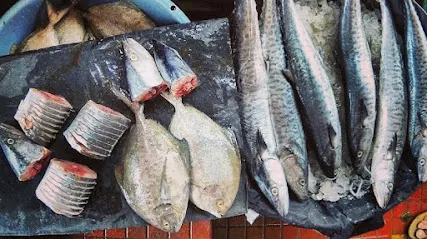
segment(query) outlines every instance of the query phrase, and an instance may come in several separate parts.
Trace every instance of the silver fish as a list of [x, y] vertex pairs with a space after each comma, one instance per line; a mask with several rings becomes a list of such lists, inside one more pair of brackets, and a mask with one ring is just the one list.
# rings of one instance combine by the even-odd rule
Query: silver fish
[[26, 137], [22, 132], [15, 128], [6, 124], [0, 123], [0, 145], [13, 171], [17, 177], [19, 181], [26, 181], [31, 179], [35, 177], [39, 172], [46, 164], [48, 162], [51, 151], [44, 147], [39, 145], [35, 144], [26, 138]]
[[268, 86], [268, 75], [265, 66], [265, 62], [263, 57], [256, 4], [254, 0], [236, 0], [233, 19], [233, 49], [235, 68], [237, 71], [237, 81], [240, 98], [242, 124], [247, 154], [246, 156], [249, 169], [259, 188], [281, 216], [287, 215], [289, 207], [289, 196], [285, 172], [277, 155], [277, 151], [275, 135], [272, 122], [272, 112], [270, 106], [270, 100]]
[[308, 164], [305, 137], [300, 116], [297, 107], [292, 87], [285, 77], [284, 72], [286, 69], [286, 60], [281, 31], [278, 19], [276, 0], [264, 0], [260, 23], [261, 41], [264, 54], [264, 59], [266, 63], [269, 77], [268, 84], [269, 89], [273, 123], [276, 135], [278, 154], [284, 168], [288, 185], [300, 199], [306, 199], [308, 196], [308, 190], [307, 186], [308, 178]]
[[427, 39], [420, 20], [413, 5], [412, 0], [404, 0], [405, 9], [406, 27], [405, 33], [406, 37], [406, 45], [407, 63], [409, 79], [409, 117], [408, 138], [413, 156], [415, 157], [417, 161], [418, 177], [420, 182], [427, 182], [427, 176], [427, 98]]
[[126, 149], [123, 154], [121, 162], [116, 166], [115, 171], [116, 178], [121, 188], [123, 194], [130, 207], [147, 222], [160, 229], [169, 232], [179, 232], [186, 214], [190, 191], [189, 159], [188, 146], [185, 140], [181, 141], [177, 139], [161, 125], [155, 121], [144, 117], [143, 106], [136, 102], [131, 103], [121, 91], [113, 88], [113, 92], [129, 106], [134, 111], [136, 119], [136, 123], [131, 129], [126, 142]]
[[167, 83], [163, 79], [152, 56], [145, 48], [132, 38], [128, 38], [122, 42], [126, 60], [126, 71], [129, 90], [133, 101], [146, 101], [158, 95], [167, 89]]
[[319, 158], [319, 162], [325, 175], [329, 177], [335, 177], [342, 162], [342, 136], [341, 129], [336, 102], [328, 76], [325, 70], [323, 61], [295, 9], [295, 4], [293, 0], [280, 0], [279, 10], [281, 27], [284, 37], [285, 49], [290, 61], [289, 66], [293, 76], [293, 81], [302, 104], [316, 149]]
[[156, 64], [160, 72], [165, 80], [169, 83], [170, 87], [170, 91], [174, 96], [180, 97], [188, 94], [195, 89], [198, 85], [198, 80], [196, 75], [182, 58], [176, 50], [158, 41], [153, 40], [153, 45], [154, 53]]
[[401, 54], [390, 10], [386, 0], [380, 0], [382, 16], [381, 20], [382, 26], [382, 42], [380, 72], [378, 99], [378, 111], [373, 149], [371, 176], [374, 194], [378, 203], [381, 208], [385, 208], [390, 200], [394, 187], [394, 181], [401, 157], [406, 138], [407, 122], [407, 98], [404, 68]]
[[376, 115], [376, 92], [375, 77], [373, 69], [370, 49], [365, 34], [363, 25], [360, 0], [345, 0], [341, 12], [339, 32], [340, 47], [345, 74], [345, 78], [347, 90], [347, 116], [349, 123], [348, 132], [350, 153], [352, 153], [353, 163], [356, 169], [361, 172], [369, 167], [369, 155], [373, 141]]
[[193, 107], [183, 104], [181, 98], [177, 98], [170, 93], [169, 94], [163, 93], [162, 96], [170, 102], [175, 107], [175, 112], [169, 125], [169, 129], [172, 134], [179, 139], [184, 139], [188, 142], [190, 154], [190, 200], [199, 208], [210, 213], [218, 218], [223, 216], [231, 207], [237, 195], [240, 183], [241, 167], [241, 163], [239, 151], [234, 134], [224, 129], [206, 115]]

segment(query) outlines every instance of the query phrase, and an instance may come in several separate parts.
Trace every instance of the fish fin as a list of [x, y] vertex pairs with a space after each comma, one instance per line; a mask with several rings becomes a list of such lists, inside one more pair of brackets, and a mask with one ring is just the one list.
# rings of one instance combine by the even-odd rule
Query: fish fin
[[288, 69], [284, 69], [283, 68], [282, 73], [285, 78], [291, 85], [292, 86], [294, 87], [295, 85], [295, 79], [292, 74], [290, 70]]
[[329, 122], [327, 128], [328, 128], [328, 132], [329, 140], [331, 148], [335, 149], [337, 146], [337, 142], [336, 144], [337, 138], [337, 133], [334, 128]]
[[68, 12], [72, 7], [73, 6], [70, 6], [66, 8], [59, 11], [56, 11], [51, 3], [47, 0], [45, 0], [46, 4], [48, 17], [49, 21], [48, 27], [49, 27], [53, 28]]
[[270, 71], [270, 63], [268, 59], [269, 58], [264, 58], [265, 68], [268, 74]]
[[121, 187], [123, 186], [123, 182], [124, 166], [123, 161], [120, 162], [115, 166], [114, 171], [116, 179], [116, 180]]
[[395, 133], [391, 142], [390, 143], [389, 147], [388, 147], [386, 159], [389, 160], [393, 160], [396, 154], [397, 148], [397, 142], [398, 138], [397, 133]]
[[420, 125], [421, 124], [423, 128], [427, 128], [427, 124], [426, 124], [425, 120], [424, 120], [422, 115], [421, 112], [417, 112], [417, 116], [419, 121], [420, 121]]
[[167, 160], [167, 156], [166, 159], [164, 163], [162, 177], [161, 179], [160, 198], [162, 204], [170, 204], [171, 202], [171, 200], [170, 189], [166, 179], [166, 172]]
[[175, 107], [180, 106], [178, 105], [182, 105], [182, 98], [180, 97], [176, 97], [169, 92], [164, 92], [161, 94], [164, 99], [165, 99], [171, 104]]
[[366, 125], [365, 121], [368, 117], [369, 116], [368, 109], [366, 105], [364, 100], [362, 98], [360, 101], [360, 105], [361, 109], [360, 107], [361, 112], [360, 121], [362, 124], [362, 126], [364, 129]]
[[180, 141], [180, 151], [182, 155], [184, 158], [184, 162], [187, 167], [188, 170], [192, 169], [191, 168], [191, 156], [189, 148], [189, 144], [188, 144], [187, 140], [183, 139], [178, 141]]
[[241, 157], [239, 147], [236, 135], [234, 132], [231, 128], [227, 128], [229, 129], [225, 129], [225, 131], [228, 136], [230, 140], [230, 141], [236, 150], [236, 152], [238, 156], [239, 160]]

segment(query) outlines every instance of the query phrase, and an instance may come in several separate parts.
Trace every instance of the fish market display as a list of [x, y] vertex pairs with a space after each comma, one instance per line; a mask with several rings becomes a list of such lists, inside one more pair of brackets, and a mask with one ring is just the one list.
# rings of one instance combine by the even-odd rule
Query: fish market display
[[53, 140], [72, 110], [71, 104], [64, 98], [47, 92], [32, 88], [30, 88], [24, 100], [20, 102], [18, 109], [14, 117], [18, 122], [25, 134], [32, 140], [38, 144], [42, 145], [46, 145]]
[[22, 132], [12, 126], [0, 123], [0, 145], [13, 171], [17, 177], [19, 181], [26, 181], [31, 179], [35, 177], [44, 166], [48, 162], [51, 151], [42, 146], [35, 144], [28, 139], [26, 137]]
[[417, 162], [418, 176], [420, 182], [427, 182], [427, 166], [426, 162], [427, 158], [427, 39], [424, 31], [413, 4], [411, 0], [405, 0], [404, 3], [405, 7], [406, 29], [405, 37], [406, 41], [407, 66], [409, 85], [409, 116], [408, 139], [413, 156], [416, 158]]
[[175, 232], [179, 231], [183, 222], [187, 209], [190, 191], [189, 160], [188, 145], [185, 140], [181, 141], [177, 139], [161, 125], [155, 121], [144, 117], [143, 106], [136, 102], [131, 103], [119, 90], [113, 89], [118, 96], [134, 111], [136, 119], [135, 125], [133, 125], [127, 138], [125, 148], [121, 162], [115, 167], [115, 175], [124, 196], [130, 207], [147, 222], [160, 229], [169, 232]]
[[197, 76], [195, 74], [187, 64], [182, 58], [176, 50], [158, 41], [153, 40], [153, 45], [155, 60], [158, 68], [163, 78], [167, 81], [170, 86], [170, 91], [174, 96], [180, 97], [188, 94], [196, 88], [198, 84]]
[[52, 159], [43, 178], [38, 186], [36, 190], [36, 197], [53, 211], [58, 214], [70, 217], [78, 216], [82, 213], [96, 184], [97, 174], [87, 166], [68, 161], [57, 159]]
[[259, 29], [258, 16], [256, 9], [256, 4], [254, 0], [236, 0], [233, 19], [233, 50], [238, 89], [240, 96], [240, 107], [242, 122], [243, 133], [245, 139], [247, 164], [251, 173], [259, 188], [281, 216], [287, 214], [289, 207], [289, 197], [285, 173], [277, 154], [277, 146], [272, 121], [272, 110], [270, 107], [270, 101], [268, 85], [268, 75], [265, 66], [263, 55]]
[[68, 7], [62, 10], [58, 11], [55, 10], [52, 5], [49, 1], [46, 1], [48, 19], [49, 21], [47, 26], [38, 30], [34, 32], [24, 40], [18, 48], [16, 52], [24, 52], [32, 50], [36, 50], [53, 46], [59, 45], [58, 35], [55, 29], [55, 25], [67, 14], [71, 7]]
[[85, 41], [86, 33], [87, 35], [84, 24], [83, 19], [78, 10], [72, 7], [67, 14], [55, 27], [57, 34], [59, 44], [66, 44], [77, 43]]
[[308, 166], [305, 137], [300, 116], [297, 107], [292, 87], [283, 73], [286, 69], [286, 62], [282, 36], [277, 13], [277, 6], [275, 0], [264, 0], [260, 23], [261, 41], [268, 72], [269, 79], [268, 83], [272, 112], [273, 123], [275, 128], [278, 154], [284, 168], [288, 185], [300, 199], [305, 199], [309, 196], [307, 187], [308, 181]]
[[371, 178], [373, 185], [373, 191], [379, 206], [382, 208], [386, 207], [394, 189], [394, 180], [399, 164], [406, 138], [407, 120], [407, 98], [404, 68], [401, 54], [389, 6], [386, 0], [381, 0], [382, 21], [382, 44], [380, 72], [378, 98], [378, 111], [376, 127], [375, 140], [373, 147], [373, 151], [371, 173]]
[[297, 14], [293, 0], [282, 0], [279, 9], [281, 22], [280, 23], [284, 37], [285, 48], [290, 60], [289, 66], [293, 76], [293, 80], [303, 107], [308, 123], [310, 129], [309, 134], [313, 139], [319, 160], [320, 165], [325, 175], [332, 178], [337, 176], [337, 169], [341, 166], [342, 160], [342, 144], [341, 127], [336, 103], [330, 82], [321, 57], [314, 45], [305, 27]]
[[146, 101], [158, 95], [167, 89], [168, 85], [163, 79], [151, 54], [141, 45], [133, 39], [130, 38], [122, 41], [126, 63], [127, 81], [132, 101]]
[[202, 112], [188, 105], [184, 105], [181, 98], [177, 98], [170, 93], [164, 93], [163, 97], [169, 101], [175, 108], [175, 112], [169, 126], [170, 132], [179, 139], [188, 142], [190, 154], [190, 200], [199, 208], [210, 213], [218, 218], [223, 216], [231, 207], [236, 197], [240, 185], [241, 165], [239, 150], [235, 136], [233, 132], [224, 129]]
[[116, 144], [130, 125], [131, 121], [123, 115], [105, 106], [96, 103], [91, 100], [89, 100], [80, 111], [72, 123], [63, 134], [71, 147], [80, 153], [88, 157], [96, 159], [104, 159], [110, 156]]
[[155, 27], [154, 22], [140, 9], [127, 1], [121, 0], [117, 2], [98, 5], [89, 8], [88, 13], [83, 13], [83, 16], [87, 21], [95, 37], [99, 39], [112, 36], [124, 34], [130, 32], [149, 29]]
[[375, 125], [376, 113], [376, 94], [375, 77], [372, 65], [371, 53], [368, 45], [363, 26], [360, 0], [345, 0], [342, 9], [339, 30], [340, 47], [347, 90], [347, 115], [348, 121], [347, 132], [349, 139], [349, 148], [352, 155], [354, 167], [360, 172], [365, 172], [369, 167], [368, 157], [371, 149]]

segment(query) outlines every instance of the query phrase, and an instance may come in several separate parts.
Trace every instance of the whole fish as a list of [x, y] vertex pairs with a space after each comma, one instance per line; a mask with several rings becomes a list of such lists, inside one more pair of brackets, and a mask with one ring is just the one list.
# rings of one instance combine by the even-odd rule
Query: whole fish
[[178, 98], [169, 93], [163, 93], [163, 97], [169, 101], [175, 108], [175, 112], [170, 123], [169, 128], [170, 132], [177, 138], [188, 142], [190, 154], [190, 200], [199, 208], [210, 213], [218, 218], [223, 216], [231, 207], [237, 195], [240, 183], [241, 165], [239, 150], [234, 133], [225, 130], [210, 118], [206, 115], [195, 108], [188, 105], [184, 105], [181, 98]]
[[49, 21], [47, 26], [34, 32], [24, 40], [18, 48], [16, 52], [24, 52], [32, 50], [36, 50], [53, 46], [59, 45], [58, 35], [55, 29], [55, 26], [67, 13], [70, 10], [71, 6], [59, 11], [56, 11], [48, 0], [45, 1], [47, 8], [48, 19]]
[[380, 70], [378, 100], [378, 113], [376, 121], [375, 138], [373, 148], [372, 158], [371, 177], [374, 194], [378, 203], [381, 208], [385, 208], [390, 200], [394, 187], [394, 181], [401, 157], [406, 138], [407, 122], [407, 98], [404, 68], [401, 54], [390, 9], [386, 0], [380, 0], [381, 11], [382, 15], [381, 21], [382, 27], [382, 41]]
[[140, 9], [127, 1], [121, 0], [116, 2], [97, 5], [89, 8], [88, 13], [83, 13], [83, 16], [87, 21], [94, 35], [99, 39], [112, 36], [119, 35], [131, 32], [149, 29], [155, 27], [154, 22]]
[[188, 65], [182, 58], [176, 50], [158, 41], [153, 40], [153, 45], [154, 53], [156, 64], [163, 78], [167, 81], [170, 86], [170, 91], [174, 96], [180, 97], [188, 94], [195, 89], [198, 85], [198, 80], [195, 74]]
[[115, 175], [124, 196], [130, 207], [147, 222], [160, 229], [169, 232], [176, 232], [180, 230], [183, 221], [186, 214], [190, 191], [190, 179], [188, 165], [189, 156], [188, 151], [188, 145], [185, 140], [181, 141], [177, 139], [161, 125], [155, 121], [144, 117], [143, 110], [143, 106], [136, 102], [131, 103], [129, 99], [117, 90], [113, 90], [135, 113], [136, 120], [135, 124], [131, 129], [126, 142], [126, 149], [123, 154], [121, 162], [115, 167]]
[[126, 63], [126, 68], [127, 80], [132, 101], [146, 101], [158, 95], [167, 89], [168, 86], [166, 82], [162, 77], [151, 54], [140, 44], [131, 38], [122, 41]]
[[268, 72], [268, 83], [272, 113], [272, 119], [276, 135], [278, 155], [284, 168], [288, 185], [300, 199], [306, 199], [308, 196], [308, 164], [305, 137], [300, 116], [297, 107], [292, 87], [283, 73], [286, 69], [286, 60], [281, 31], [278, 19], [276, 0], [264, 0], [260, 23], [261, 41]]
[[78, 9], [72, 8], [65, 16], [55, 27], [57, 34], [59, 44], [69, 44], [82, 42], [85, 40], [86, 32], [83, 20]]
[[31, 179], [35, 177], [39, 172], [46, 164], [48, 162], [51, 151], [44, 147], [36, 144], [30, 141], [22, 132], [15, 128], [6, 124], [0, 123], [0, 145], [13, 171], [17, 177], [19, 181], [26, 181]]
[[320, 165], [326, 176], [331, 177], [335, 177], [342, 162], [342, 140], [341, 127], [336, 102], [329, 79], [322, 58], [314, 45], [295, 8], [295, 4], [293, 0], [280, 0], [279, 13], [280, 24], [284, 38], [285, 49], [290, 61], [290, 69], [293, 76], [292, 82], [295, 86], [303, 107], [308, 122], [310, 133], [316, 147]]
[[243, 130], [247, 154], [246, 156], [249, 169], [259, 188], [281, 216], [287, 215], [289, 207], [289, 197], [285, 172], [277, 155], [277, 146], [272, 121], [272, 112], [269, 101], [268, 77], [263, 56], [256, 5], [255, 0], [236, 0], [235, 5], [232, 28], [234, 61], [237, 72], [237, 82], [240, 98], [241, 114]]
[[426, 162], [427, 158], [427, 69], [427, 39], [420, 20], [414, 7], [412, 0], [404, 0], [405, 9], [406, 27], [405, 32], [406, 44], [407, 64], [409, 80], [409, 116], [408, 139], [411, 148], [412, 154], [417, 160], [418, 177], [420, 182], [427, 182], [427, 166]]
[[362, 17], [360, 0], [345, 0], [341, 12], [339, 32], [339, 38], [342, 60], [344, 68], [347, 91], [347, 116], [349, 124], [348, 130], [349, 146], [355, 168], [360, 172], [365, 172], [369, 165], [369, 155], [373, 139], [375, 125], [376, 111], [376, 94], [375, 77], [372, 64], [370, 49], [365, 35]]

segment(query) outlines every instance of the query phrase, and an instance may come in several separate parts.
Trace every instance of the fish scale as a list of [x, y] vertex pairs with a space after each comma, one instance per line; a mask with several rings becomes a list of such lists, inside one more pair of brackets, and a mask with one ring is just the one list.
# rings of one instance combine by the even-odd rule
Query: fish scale
[[378, 83], [379, 87], [378, 98], [378, 111], [372, 157], [371, 178], [373, 185], [374, 194], [378, 203], [381, 208], [385, 208], [392, 194], [394, 186], [394, 179], [398, 168], [406, 138], [407, 120], [407, 101], [406, 84], [404, 74], [404, 67], [391, 13], [388, 5], [385, 0], [381, 0], [382, 43], [381, 54], [380, 75]]
[[300, 199], [306, 199], [308, 196], [307, 181], [308, 183], [308, 165], [305, 138], [301, 120], [297, 107], [292, 87], [285, 77], [284, 72], [286, 69], [286, 58], [280, 26], [278, 21], [276, 0], [264, 0], [263, 10], [262, 11], [260, 24], [261, 40], [265, 59], [268, 70], [268, 83], [272, 113], [272, 119], [276, 135], [277, 146], [278, 154], [284, 167], [287, 180], [290, 187]]

